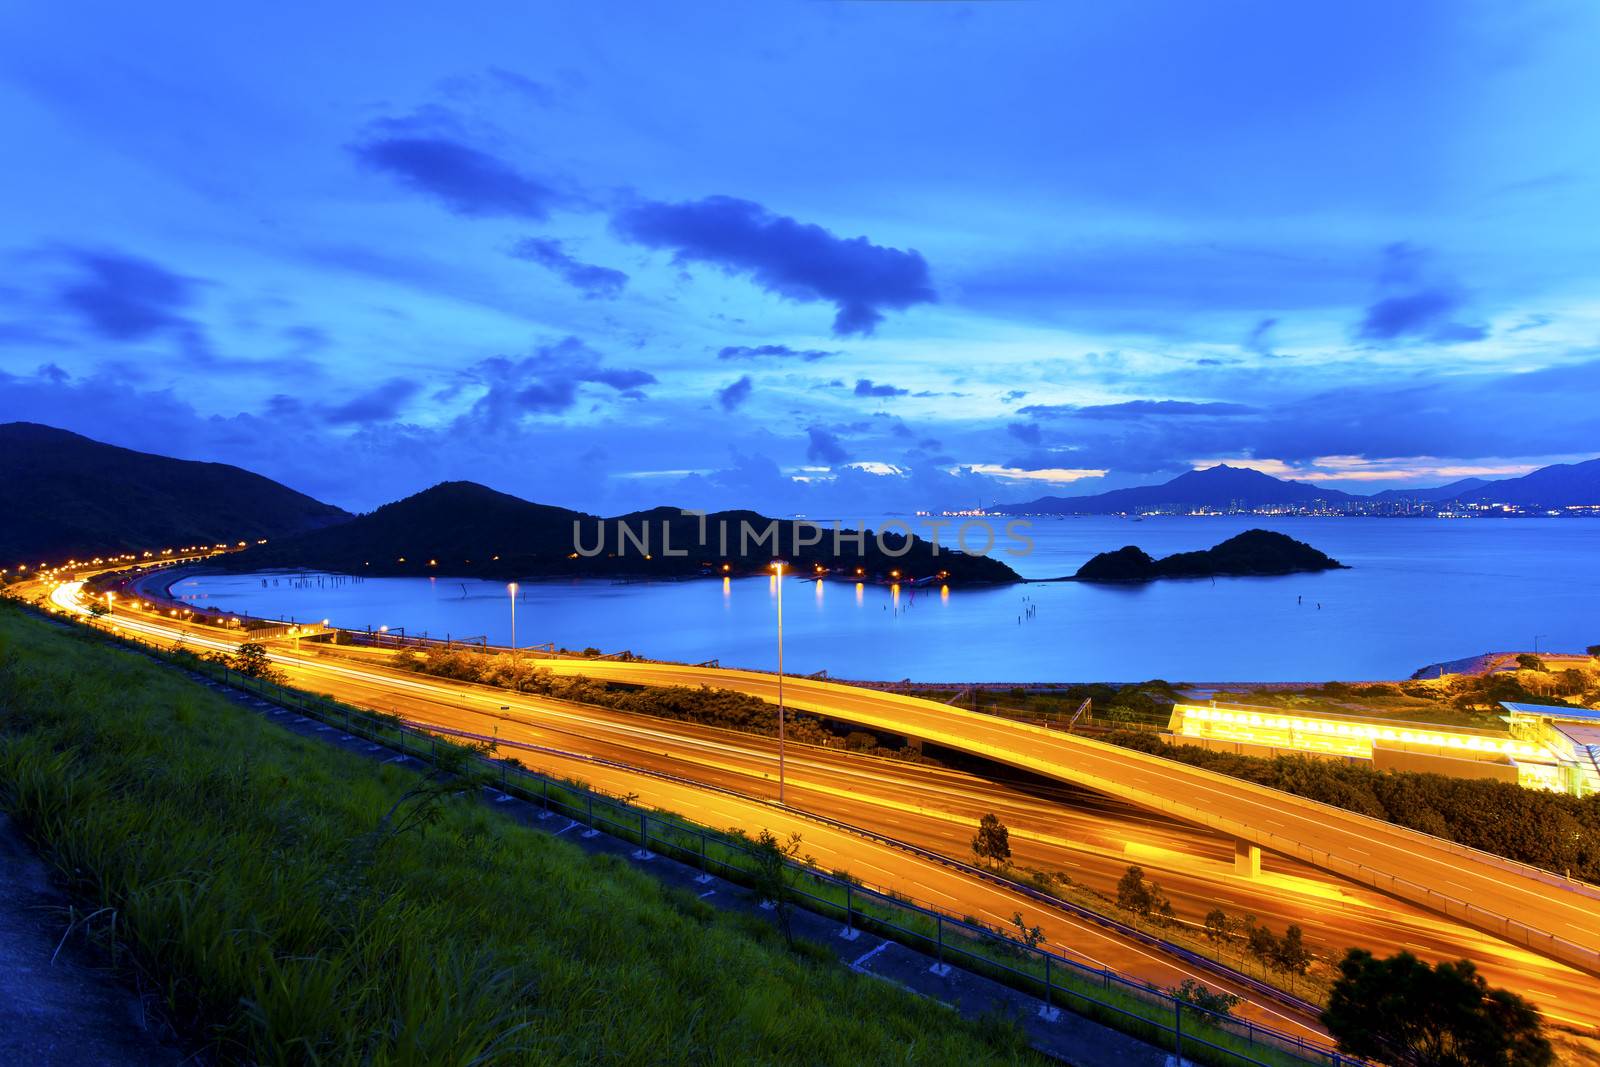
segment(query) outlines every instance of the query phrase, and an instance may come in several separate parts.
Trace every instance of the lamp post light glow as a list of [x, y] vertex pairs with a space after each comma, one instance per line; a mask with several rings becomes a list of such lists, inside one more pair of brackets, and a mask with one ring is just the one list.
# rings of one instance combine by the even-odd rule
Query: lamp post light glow
[[783, 614], [782, 583], [785, 563], [780, 560], [773, 562], [776, 588], [777, 618], [777, 685], [778, 719], [778, 757], [779, 783], [778, 798], [781, 805], [786, 804], [785, 793], [785, 712], [783, 688], [784, 671], [783, 660]]
[[519, 587], [517, 582], [509, 582], [507, 587], [510, 598], [511, 610], [511, 649], [514, 653], [517, 647], [516, 636], [516, 601]]

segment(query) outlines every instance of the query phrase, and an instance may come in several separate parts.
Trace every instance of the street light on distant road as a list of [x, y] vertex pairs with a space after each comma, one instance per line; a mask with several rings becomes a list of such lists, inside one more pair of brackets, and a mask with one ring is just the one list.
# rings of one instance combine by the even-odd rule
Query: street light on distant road
[[783, 633], [782, 582], [785, 563], [781, 560], [775, 560], [772, 565], [775, 575], [777, 603], [777, 684], [778, 710], [778, 737], [779, 803], [785, 805], [785, 712], [783, 690], [784, 669], [783, 664]]

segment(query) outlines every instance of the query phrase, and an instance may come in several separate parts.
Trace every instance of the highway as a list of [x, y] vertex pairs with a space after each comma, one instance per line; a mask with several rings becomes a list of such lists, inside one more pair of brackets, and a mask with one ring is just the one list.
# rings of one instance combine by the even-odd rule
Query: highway
[[[1600, 892], [1414, 831], [1201, 769], [1097, 741], [967, 711], [925, 699], [792, 676], [783, 681], [786, 705], [849, 723], [932, 742], [1071, 784], [1079, 785], [1302, 861], [1489, 932], [1595, 975], [1600, 975]], [[552, 672], [634, 684], [714, 686], [776, 701], [777, 677], [759, 672], [653, 662], [548, 658], [540, 662]]]
[[[1233, 876], [1230, 840], [1066, 787], [1049, 796], [949, 769], [791, 745], [789, 765], [791, 805], [963, 859], [978, 815], [995, 810], [1010, 827], [1018, 864], [1063, 873], [1107, 893], [1129, 863], [1139, 863], [1163, 884], [1182, 916], [1196, 918], [1218, 902], [1235, 914], [1254, 913], [1276, 929], [1298, 921], [1313, 944], [1334, 951], [1357, 944], [1382, 952], [1407, 948], [1433, 958], [1472, 957], [1492, 980], [1533, 998], [1552, 1019], [1583, 1027], [1600, 1012], [1600, 987], [1586, 975], [1294, 862], [1269, 858], [1261, 880]], [[772, 795], [776, 742], [757, 736], [613, 712], [389, 670], [376, 664], [388, 654], [312, 654], [274, 654], [299, 685], [363, 706], [397, 712], [413, 722], [610, 759], [758, 797]], [[824, 867], [848, 870], [865, 880], [1004, 927], [1015, 911], [1043, 927], [1057, 948], [1162, 985], [1172, 985], [1191, 975], [1176, 960], [1113, 936], [1096, 925], [1039, 909], [1033, 902], [900, 852], [800, 821], [807, 848]], [[581, 778], [714, 826], [781, 829], [771, 807], [536, 752], [518, 755], [533, 768]], [[168, 619], [118, 609], [117, 624], [171, 642], [183, 629]], [[196, 627], [185, 634], [191, 646], [231, 648], [234, 642], [211, 628]], [[1290, 1029], [1271, 1007], [1260, 1020]], [[72, 606], [71, 591], [57, 591], [58, 606]]]
[[[1247, 998], [1239, 1013], [1281, 1031], [1326, 1043], [1327, 1035], [1314, 1021], [1177, 958], [1122, 937], [1090, 921], [1038, 904], [1033, 899], [897, 848], [829, 826], [797, 810], [784, 810], [761, 798], [736, 796], [572, 758], [505, 747], [501, 750], [533, 769], [585, 782], [616, 795], [632, 794], [645, 806], [678, 813], [709, 827], [802, 834], [803, 849], [821, 869], [846, 871], [873, 888], [890, 890], [958, 917], [971, 916], [994, 928], [1011, 929], [1013, 916], [1020, 913], [1028, 926], [1040, 926], [1053, 950], [1094, 968], [1107, 967], [1166, 989], [1191, 978]], [[287, 673], [290, 683], [355, 705], [397, 714], [410, 721], [515, 742], [555, 747], [580, 741], [595, 710], [534, 696], [454, 683], [329, 657], [274, 650], [271, 659]], [[210, 627], [185, 627], [176, 621], [120, 608], [104, 621], [124, 632], [170, 645], [180, 638], [195, 651], [234, 649], [238, 641]], [[650, 718], [633, 723], [634, 744], [670, 755], [676, 724]], [[75, 583], [58, 588], [51, 599], [58, 608], [82, 614]], [[674, 774], [693, 770], [664, 756]]]

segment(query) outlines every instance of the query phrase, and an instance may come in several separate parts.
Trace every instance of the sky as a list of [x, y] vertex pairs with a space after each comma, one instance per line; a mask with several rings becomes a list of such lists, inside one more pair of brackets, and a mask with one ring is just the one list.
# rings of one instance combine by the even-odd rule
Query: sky
[[530, 499], [607, 514], [657, 504], [827, 515], [970, 507], [1155, 482], [1219, 460], [1358, 493], [1512, 474], [1600, 453], [1600, 6], [1585, 2], [1219, 3], [319, 4], [10, 5], [0, 19], [0, 418], [43, 422], [144, 451], [238, 464], [357, 511], [448, 479], [469, 478]]

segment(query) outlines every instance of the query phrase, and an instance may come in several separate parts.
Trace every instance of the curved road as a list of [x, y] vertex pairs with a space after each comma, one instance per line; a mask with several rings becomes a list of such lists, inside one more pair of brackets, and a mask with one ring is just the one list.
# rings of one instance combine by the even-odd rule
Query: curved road
[[[1443, 914], [1600, 976], [1600, 891], [1408, 829], [1188, 765], [1096, 741], [968, 711], [924, 699], [806, 678], [783, 680], [786, 705], [838, 720], [920, 739], [1101, 792], [1278, 852]], [[749, 671], [662, 663], [545, 658], [540, 663], [555, 673], [637, 684], [715, 686], [777, 701], [777, 676]]]

